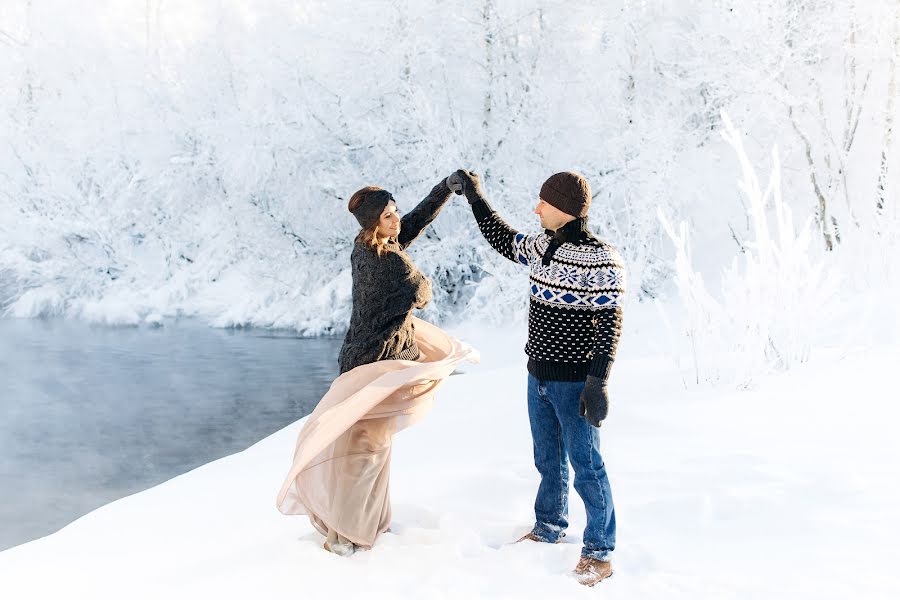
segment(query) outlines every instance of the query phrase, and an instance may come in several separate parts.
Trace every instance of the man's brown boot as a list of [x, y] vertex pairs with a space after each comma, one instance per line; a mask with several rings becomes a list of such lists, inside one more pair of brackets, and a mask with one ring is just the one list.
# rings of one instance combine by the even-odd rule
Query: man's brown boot
[[[530, 541], [542, 543], [548, 543], [541, 539], [536, 536], [533, 531], [523, 536], [516, 541], [516, 543], [526, 541]], [[559, 536], [561, 537], [555, 542], [556, 544], [561, 543], [563, 536]]]
[[613, 573], [611, 562], [587, 557], [581, 557], [574, 571], [575, 576], [580, 584], [590, 587], [611, 576]]

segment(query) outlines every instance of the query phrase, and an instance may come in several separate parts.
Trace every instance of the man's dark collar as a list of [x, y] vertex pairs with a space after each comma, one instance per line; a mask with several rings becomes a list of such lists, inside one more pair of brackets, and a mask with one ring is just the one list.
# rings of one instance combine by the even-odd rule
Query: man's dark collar
[[575, 242], [580, 242], [593, 237], [587, 227], [587, 218], [576, 218], [559, 229], [555, 231], [549, 229], [545, 230], [546, 234], [560, 243]]

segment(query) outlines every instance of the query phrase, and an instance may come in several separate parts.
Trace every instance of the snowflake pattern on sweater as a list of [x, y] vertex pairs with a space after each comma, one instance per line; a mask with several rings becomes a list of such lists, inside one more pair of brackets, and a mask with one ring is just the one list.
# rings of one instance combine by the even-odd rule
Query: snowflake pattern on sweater
[[[556, 233], [523, 234], [510, 227], [482, 200], [471, 205], [481, 232], [492, 247], [509, 260], [530, 267], [529, 285], [530, 289], [528, 340], [525, 351], [529, 358], [528, 370], [538, 378], [550, 380], [581, 380], [589, 374], [605, 378], [616, 353], [622, 325], [622, 305], [626, 287], [625, 268], [618, 249], [588, 233], [582, 222], [573, 222]], [[553, 252], [548, 261], [544, 259], [547, 252]]]

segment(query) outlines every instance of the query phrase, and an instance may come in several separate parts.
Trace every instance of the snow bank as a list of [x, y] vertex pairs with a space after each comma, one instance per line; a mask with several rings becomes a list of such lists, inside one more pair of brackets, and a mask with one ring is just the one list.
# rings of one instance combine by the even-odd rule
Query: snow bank
[[894, 534], [900, 530], [900, 487], [896, 474], [900, 443], [893, 430], [898, 415], [892, 375], [900, 355], [896, 346], [854, 355], [818, 355], [786, 376], [765, 378], [753, 392], [684, 391], [679, 375], [666, 360], [639, 357], [626, 346], [614, 372], [612, 411], [600, 434], [621, 524], [613, 578], [598, 589], [583, 589], [568, 575], [579, 556], [584, 509], [573, 491], [569, 535], [561, 545], [508, 544], [530, 528], [537, 478], [531, 462], [531, 445], [525, 406], [525, 372], [521, 355], [523, 328], [510, 333], [470, 327], [456, 333], [481, 349], [485, 362], [449, 379], [427, 420], [397, 436], [392, 477], [393, 527], [372, 550], [344, 559], [328, 554], [305, 517], [284, 517], [275, 510], [274, 497], [289, 466], [300, 421], [241, 452], [94, 511], [51, 536], [0, 553], [0, 598], [225, 598], [294, 597], [308, 599], [339, 597], [394, 598], [636, 598], [886, 598], [900, 595]]

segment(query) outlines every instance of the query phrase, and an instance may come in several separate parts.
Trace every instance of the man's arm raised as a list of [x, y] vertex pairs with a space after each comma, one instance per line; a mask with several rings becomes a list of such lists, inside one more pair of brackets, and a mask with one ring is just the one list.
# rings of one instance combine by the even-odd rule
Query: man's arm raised
[[530, 238], [511, 227], [497, 215], [489, 205], [482, 190], [479, 176], [472, 172], [464, 170], [458, 170], [448, 178], [448, 184], [452, 189], [460, 185], [463, 192], [456, 193], [464, 193], [471, 207], [478, 226], [486, 240], [496, 251], [506, 258], [514, 262], [527, 265], [529, 261], [528, 243]]

